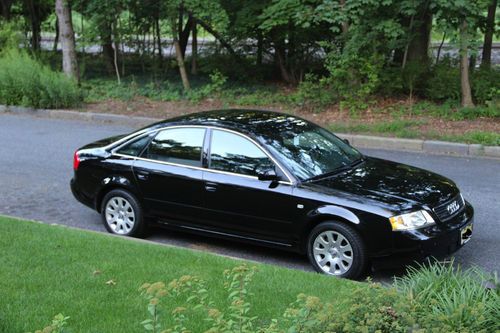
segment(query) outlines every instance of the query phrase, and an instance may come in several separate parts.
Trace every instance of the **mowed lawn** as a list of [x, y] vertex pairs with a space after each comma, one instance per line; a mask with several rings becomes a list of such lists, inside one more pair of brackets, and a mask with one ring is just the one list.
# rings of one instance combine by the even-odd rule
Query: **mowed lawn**
[[[220, 309], [225, 307], [227, 294], [223, 288], [222, 273], [226, 269], [241, 265], [242, 261], [186, 249], [170, 247], [102, 234], [4, 217], [0, 217], [0, 332], [12, 333], [33, 331], [45, 327], [57, 313], [62, 313], [69, 317], [70, 332], [144, 332], [140, 322], [147, 318], [147, 302], [137, 289], [145, 282], [168, 282], [183, 275], [195, 275], [205, 279], [210, 293]], [[341, 306], [341, 302], [349, 297], [351, 289], [361, 284], [356, 282], [323, 276], [318, 274], [286, 269], [268, 265], [247, 263], [258, 267], [258, 272], [249, 288], [253, 295], [249, 300], [252, 305], [252, 313], [263, 320], [280, 317], [289, 304], [301, 293], [318, 296], [323, 300]], [[201, 319], [190, 321], [189, 328], [195, 332], [203, 330], [205, 324]], [[177, 299], [171, 308], [184, 303], [185, 299]]]

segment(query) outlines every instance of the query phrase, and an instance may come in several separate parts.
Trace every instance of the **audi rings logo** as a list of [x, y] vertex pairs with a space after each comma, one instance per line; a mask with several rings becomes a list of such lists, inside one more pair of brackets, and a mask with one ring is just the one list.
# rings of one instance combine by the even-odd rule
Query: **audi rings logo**
[[451, 215], [458, 211], [460, 207], [457, 201], [453, 201], [453, 202], [449, 204], [446, 208], [449, 214]]

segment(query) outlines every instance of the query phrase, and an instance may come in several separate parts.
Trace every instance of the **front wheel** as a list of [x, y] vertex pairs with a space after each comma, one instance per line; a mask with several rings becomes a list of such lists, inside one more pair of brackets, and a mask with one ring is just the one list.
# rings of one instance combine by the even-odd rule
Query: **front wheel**
[[111, 233], [119, 235], [128, 236], [139, 237], [143, 236], [145, 229], [145, 223], [142, 214], [141, 208], [136, 198], [130, 193], [124, 190], [116, 189], [106, 194], [103, 200], [102, 212], [101, 212], [103, 223], [107, 230]]
[[309, 260], [316, 271], [326, 274], [344, 278], [354, 279], [358, 278], [364, 273], [367, 262], [367, 257], [364, 243], [357, 231], [351, 227], [343, 223], [337, 222], [324, 222], [315, 227], [311, 232], [308, 239], [307, 252]]

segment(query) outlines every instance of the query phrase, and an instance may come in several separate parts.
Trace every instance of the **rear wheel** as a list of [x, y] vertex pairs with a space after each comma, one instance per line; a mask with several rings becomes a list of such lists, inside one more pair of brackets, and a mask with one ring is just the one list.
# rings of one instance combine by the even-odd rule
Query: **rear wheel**
[[308, 239], [308, 246], [307, 251], [309, 260], [316, 271], [326, 274], [346, 278], [355, 279], [360, 277], [365, 271], [367, 263], [367, 257], [364, 243], [356, 230], [346, 224], [338, 222], [324, 222], [315, 227], [311, 232]]
[[136, 198], [132, 194], [127, 191], [119, 189], [115, 189], [106, 194], [103, 200], [102, 212], [101, 212], [103, 223], [106, 228], [110, 233], [126, 236], [140, 237], [144, 235], [145, 227], [145, 223], [143, 217], [142, 210]]

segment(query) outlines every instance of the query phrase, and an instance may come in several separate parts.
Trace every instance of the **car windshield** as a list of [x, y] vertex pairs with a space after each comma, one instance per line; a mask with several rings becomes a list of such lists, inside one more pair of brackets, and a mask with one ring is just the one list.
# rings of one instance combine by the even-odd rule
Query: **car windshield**
[[333, 174], [352, 166], [362, 159], [362, 154], [327, 130], [308, 122], [295, 118], [289, 118], [285, 127], [279, 125], [272, 131], [266, 131], [265, 135], [268, 148], [274, 152], [291, 172], [299, 179], [303, 181]]

